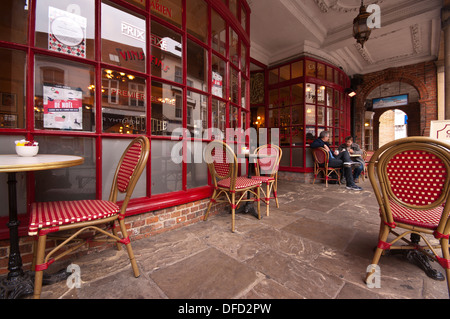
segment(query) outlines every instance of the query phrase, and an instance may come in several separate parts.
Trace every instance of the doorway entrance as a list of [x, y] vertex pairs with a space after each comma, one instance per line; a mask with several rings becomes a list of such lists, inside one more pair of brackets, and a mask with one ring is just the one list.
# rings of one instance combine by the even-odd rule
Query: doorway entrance
[[408, 117], [406, 113], [401, 110], [395, 109], [393, 110], [389, 110], [385, 112], [380, 116], [379, 123], [379, 147], [384, 145], [391, 141], [403, 138], [408, 136]]

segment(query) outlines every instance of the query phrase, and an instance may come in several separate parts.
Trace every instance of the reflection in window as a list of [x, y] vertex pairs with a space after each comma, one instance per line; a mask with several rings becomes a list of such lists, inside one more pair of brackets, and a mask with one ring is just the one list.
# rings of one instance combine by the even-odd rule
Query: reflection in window
[[151, 97], [151, 105], [152, 115], [151, 123], [152, 135], [159, 135], [170, 136], [175, 129], [182, 127], [182, 111], [183, 101], [181, 88], [154, 81], [152, 82]]
[[[94, 138], [75, 137], [39, 136], [35, 138], [39, 143], [39, 153], [54, 154], [75, 155], [84, 157], [84, 164], [73, 167], [53, 170], [35, 172], [36, 187], [35, 190], [36, 201], [72, 200], [85, 199], [95, 199], [96, 195], [96, 163], [95, 165], [96, 157], [94, 144], [95, 142]], [[109, 183], [109, 188], [111, 187], [111, 183]]]
[[[182, 43], [181, 36], [175, 32], [155, 22], [152, 22], [151, 27], [152, 32], [151, 37], [151, 74], [161, 78], [182, 83]], [[179, 72], [177, 75], [176, 71], [178, 67]]]
[[233, 68], [231, 68], [231, 72], [230, 95], [230, 101], [236, 104], [239, 102], [238, 95], [239, 88], [238, 77], [238, 71]]
[[305, 102], [308, 103], [315, 103], [316, 97], [316, 85], [311, 83], [307, 83], [306, 88], [306, 93]]
[[316, 123], [316, 116], [315, 105], [306, 105], [306, 124], [309, 125], [315, 125]]
[[[94, 59], [95, 55], [94, 39], [95, 37], [95, 4], [94, 0], [82, 0], [74, 2], [70, 0], [38, 0], [36, 4], [36, 46], [53, 51], [69, 55], [83, 58]], [[14, 1], [23, 5], [23, 1]]]
[[107, 69], [102, 69], [102, 108], [103, 132], [109, 133], [132, 134], [145, 134], [146, 130], [146, 81], [144, 78], [136, 77], [132, 75]]
[[1, 71], [0, 92], [0, 129], [5, 128], [25, 128], [25, 85], [26, 52], [7, 49], [0, 49], [0, 67]]
[[205, 161], [196, 161], [195, 155], [194, 153], [198, 151], [202, 154], [205, 147], [206, 147], [207, 143], [202, 143], [198, 141], [191, 143], [191, 147], [188, 150], [186, 155], [188, 159], [186, 166], [187, 172], [186, 180], [187, 184], [187, 189], [189, 189], [208, 185], [208, 170], [207, 165]]
[[208, 100], [206, 95], [202, 95], [197, 93], [188, 91], [187, 96], [187, 127], [192, 137], [196, 137], [200, 138], [203, 137], [204, 132], [208, 127]]
[[4, 0], [0, 2], [0, 10], [1, 14], [0, 23], [0, 40], [5, 41], [18, 43], [22, 44], [26, 44], [28, 40], [28, 21], [30, 9], [30, 6], [25, 4], [22, 2], [14, 0]]
[[94, 131], [95, 127], [95, 119], [94, 115], [95, 111], [94, 102], [95, 89], [94, 68], [92, 67], [64, 60], [36, 55], [35, 64], [35, 128], [40, 129], [68, 130], [83, 131]]
[[229, 48], [229, 57], [231, 62], [237, 66], [239, 62], [238, 47], [238, 42], [239, 42], [237, 33], [232, 29], [230, 27], [230, 32], [229, 39], [230, 43]]
[[225, 56], [226, 52], [226, 33], [227, 31], [225, 22], [223, 18], [221, 18], [219, 14], [213, 9], [212, 10], [212, 17], [211, 21], [212, 27], [211, 33], [212, 43], [212, 49], [215, 50], [221, 54]]
[[207, 79], [208, 77], [207, 68], [208, 63], [207, 52], [204, 48], [192, 41], [188, 39], [187, 54], [187, 76], [191, 82], [190, 86], [204, 91], [208, 91], [208, 83]]
[[151, 177], [152, 181], [151, 186], [151, 194], [153, 195], [167, 193], [182, 190], [182, 161], [177, 162], [172, 160], [172, 149], [175, 147], [174, 153], [182, 157], [182, 148], [178, 147], [180, 142], [161, 140], [152, 140], [151, 147]]
[[223, 102], [215, 99], [213, 99], [212, 104], [212, 110], [213, 128], [218, 128], [221, 132], [225, 132], [226, 126], [226, 103]]
[[[182, 0], [162, 0], [164, 1], [157, 0], [153, 0], [148, 2], [151, 10], [151, 13], [158, 17], [163, 19], [180, 28], [182, 23]], [[142, 0], [131, 0], [134, 1], [146, 1]]]
[[186, 2], [186, 20], [187, 29], [188, 33], [194, 36], [203, 42], [207, 42], [208, 28], [204, 26], [208, 26], [208, 7], [204, 0], [190, 0]]
[[102, 3], [102, 29], [102, 61], [111, 64], [118, 65], [122, 67], [142, 72], [146, 71], [145, 67], [146, 47], [146, 26], [145, 19], [126, 12], [118, 8]]
[[220, 58], [213, 54], [212, 57], [212, 94], [222, 98], [225, 97], [225, 93], [226, 73], [226, 62]]

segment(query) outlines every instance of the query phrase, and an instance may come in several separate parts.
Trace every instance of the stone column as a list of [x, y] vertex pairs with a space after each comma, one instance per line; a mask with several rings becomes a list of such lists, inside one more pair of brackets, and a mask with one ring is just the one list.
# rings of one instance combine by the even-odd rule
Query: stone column
[[441, 11], [442, 29], [444, 33], [444, 55], [445, 77], [445, 118], [446, 120], [450, 119], [450, 0], [444, 0], [444, 6]]

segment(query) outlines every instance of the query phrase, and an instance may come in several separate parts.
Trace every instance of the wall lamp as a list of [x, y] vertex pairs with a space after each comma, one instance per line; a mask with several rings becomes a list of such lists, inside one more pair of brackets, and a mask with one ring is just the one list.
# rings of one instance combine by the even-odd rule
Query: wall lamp
[[349, 97], [353, 97], [356, 96], [356, 92], [352, 89], [351, 88], [347, 88], [346, 90], [345, 88], [345, 93], [348, 94]]

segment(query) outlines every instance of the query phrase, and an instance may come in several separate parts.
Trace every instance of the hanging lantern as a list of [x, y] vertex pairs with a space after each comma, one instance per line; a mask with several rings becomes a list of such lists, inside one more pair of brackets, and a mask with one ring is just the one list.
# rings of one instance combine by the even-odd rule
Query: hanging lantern
[[371, 14], [366, 11], [366, 8], [363, 3], [363, 0], [361, 0], [360, 12], [353, 22], [353, 35], [357, 42], [361, 44], [362, 47], [364, 47], [364, 43], [369, 39], [372, 29], [368, 27], [368, 25], [367, 21]]

